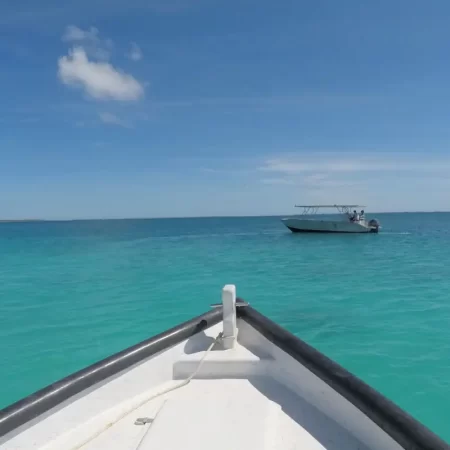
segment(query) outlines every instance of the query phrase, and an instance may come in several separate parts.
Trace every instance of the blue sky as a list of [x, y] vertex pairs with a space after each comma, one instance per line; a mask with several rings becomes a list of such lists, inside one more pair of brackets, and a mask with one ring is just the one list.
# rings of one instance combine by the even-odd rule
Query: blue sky
[[0, 162], [1, 216], [23, 218], [162, 217], [166, 216], [290, 214], [295, 203], [320, 203], [359, 202], [368, 205], [368, 211], [450, 210], [450, 188], [450, 3], [446, 1], [327, 1], [113, 0], [80, 0], [76, 2], [22, 0], [0, 4], [1, 44]]

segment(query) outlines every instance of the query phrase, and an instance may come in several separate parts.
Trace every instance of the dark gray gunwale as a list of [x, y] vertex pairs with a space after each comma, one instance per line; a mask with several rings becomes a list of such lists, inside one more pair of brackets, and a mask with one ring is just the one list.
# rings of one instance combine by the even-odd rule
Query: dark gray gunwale
[[[410, 450], [450, 450], [450, 446], [427, 428], [378, 392], [339, 365], [251, 307], [237, 307], [238, 316], [250, 325], [272, 343], [288, 354], [321, 379], [360, 410], [404, 448]], [[0, 411], [0, 437], [23, 425], [55, 407], [71, 397], [155, 354], [167, 349], [222, 321], [222, 308], [217, 308], [212, 311], [202, 315], [113, 355], [48, 386], [13, 404]]]
[[147, 358], [188, 339], [192, 336], [222, 321], [222, 308], [218, 308], [192, 319], [153, 337], [143, 341], [66, 377], [14, 403], [0, 411], [0, 437], [32, 420], [60, 404], [71, 397], [120, 372]]
[[249, 306], [238, 310], [239, 316], [272, 343], [289, 355], [321, 379], [355, 406], [404, 448], [410, 450], [449, 450], [450, 446], [430, 430], [381, 394], [339, 365], [294, 335]]

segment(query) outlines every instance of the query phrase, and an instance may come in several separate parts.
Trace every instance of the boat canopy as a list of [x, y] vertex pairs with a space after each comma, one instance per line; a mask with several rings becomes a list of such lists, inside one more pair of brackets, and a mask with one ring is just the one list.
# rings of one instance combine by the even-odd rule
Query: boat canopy
[[364, 205], [355, 205], [351, 204], [347, 205], [343, 204], [335, 204], [333, 205], [295, 205], [295, 207], [302, 208], [304, 209], [303, 214], [316, 214], [319, 209], [330, 208], [336, 208], [339, 212], [344, 214], [346, 213], [350, 213], [352, 209], [362, 208], [366, 208], [365, 207]]

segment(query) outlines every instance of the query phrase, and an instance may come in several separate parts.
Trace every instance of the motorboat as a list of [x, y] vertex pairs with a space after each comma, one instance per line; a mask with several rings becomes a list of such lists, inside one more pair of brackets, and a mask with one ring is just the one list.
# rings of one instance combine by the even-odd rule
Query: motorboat
[[292, 449], [315, 450], [394, 450], [405, 449], [450, 450], [450, 446], [431, 431], [389, 400], [339, 365], [237, 297], [235, 285], [226, 285], [222, 290], [221, 301], [212, 305], [212, 310], [124, 350], [56, 382], [0, 411], [0, 450], [176, 450], [287, 450]]
[[[295, 233], [306, 232], [339, 233], [378, 233], [381, 227], [377, 219], [366, 220], [364, 210], [359, 213], [356, 210], [366, 207], [359, 205], [294, 205], [299, 208], [303, 208], [303, 214], [297, 217], [293, 217], [283, 218], [282, 221], [287, 228]], [[317, 212], [327, 208], [336, 208], [341, 216], [337, 219], [323, 218], [318, 218]]]

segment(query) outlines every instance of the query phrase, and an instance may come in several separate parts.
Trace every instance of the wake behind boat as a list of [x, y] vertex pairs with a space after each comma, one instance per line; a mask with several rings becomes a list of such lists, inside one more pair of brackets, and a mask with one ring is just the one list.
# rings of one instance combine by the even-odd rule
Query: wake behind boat
[[222, 302], [214, 305], [213, 310], [125, 350], [65, 378], [0, 411], [0, 449], [17, 450], [204, 450], [208, 449], [221, 450], [398, 450], [405, 449], [450, 450], [450, 446], [405, 412], [337, 364], [236, 297], [235, 285], [226, 285], [222, 292]]
[[[379, 222], [375, 219], [366, 221], [364, 209], [359, 212], [357, 210], [365, 207], [360, 205], [296, 205], [296, 207], [303, 208], [303, 214], [298, 217], [293, 217], [281, 219], [285, 226], [293, 232], [313, 232], [336, 233], [378, 233], [380, 226]], [[307, 217], [309, 216], [316, 216], [318, 209], [336, 208], [341, 215], [341, 218], [336, 220], [328, 219], [323, 219], [315, 217]]]

